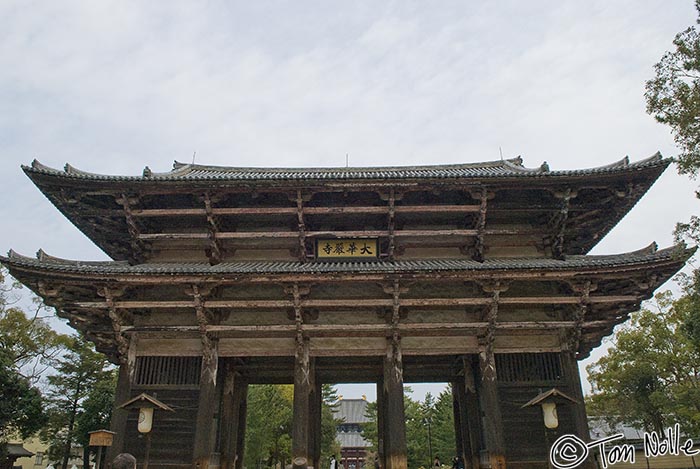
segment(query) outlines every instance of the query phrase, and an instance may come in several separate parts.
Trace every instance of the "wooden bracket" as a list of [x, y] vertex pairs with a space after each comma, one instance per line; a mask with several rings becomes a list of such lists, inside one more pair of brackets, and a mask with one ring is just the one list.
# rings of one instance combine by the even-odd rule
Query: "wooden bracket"
[[224, 250], [220, 242], [217, 238], [217, 235], [220, 231], [220, 224], [215, 214], [214, 214], [212, 205], [213, 200], [209, 191], [206, 191], [202, 198], [204, 202], [207, 222], [207, 230], [209, 242], [208, 247], [204, 250], [209, 260], [210, 265], [215, 265], [222, 262], [224, 254]]
[[123, 193], [120, 195], [115, 197], [116, 202], [122, 206], [127, 227], [128, 232], [130, 236], [130, 244], [132, 248], [131, 261], [136, 264], [144, 262], [146, 257], [146, 247], [144, 243], [140, 238], [141, 233], [132, 212], [132, 206], [139, 203], [138, 197], [134, 196], [129, 196]]

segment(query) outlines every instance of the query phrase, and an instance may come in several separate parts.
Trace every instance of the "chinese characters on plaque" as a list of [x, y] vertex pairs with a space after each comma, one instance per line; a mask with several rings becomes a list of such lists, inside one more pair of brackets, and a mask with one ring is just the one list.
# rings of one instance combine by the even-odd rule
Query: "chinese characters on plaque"
[[318, 259], [325, 258], [378, 258], [378, 244], [376, 239], [316, 239], [316, 255]]

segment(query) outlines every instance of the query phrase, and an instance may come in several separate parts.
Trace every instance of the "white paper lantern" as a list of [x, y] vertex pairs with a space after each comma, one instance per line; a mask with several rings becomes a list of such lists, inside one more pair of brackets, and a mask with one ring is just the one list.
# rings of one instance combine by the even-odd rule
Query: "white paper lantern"
[[552, 402], [542, 402], [541, 406], [543, 411], [544, 421], [546, 428], [551, 429], [557, 428], [559, 424], [557, 412], [556, 408], [556, 404]]
[[139, 408], [138, 427], [138, 431], [141, 433], [149, 433], [152, 428], [153, 414], [154, 408]]

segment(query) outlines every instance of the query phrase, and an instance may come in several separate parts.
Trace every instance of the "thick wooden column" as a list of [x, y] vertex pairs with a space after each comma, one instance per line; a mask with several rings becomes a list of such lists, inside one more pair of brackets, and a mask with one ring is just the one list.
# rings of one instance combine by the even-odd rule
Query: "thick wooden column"
[[241, 419], [245, 420], [245, 415], [241, 415], [241, 411], [242, 405], [246, 397], [247, 387], [236, 374], [234, 367], [230, 365], [226, 367], [225, 372], [221, 405], [220, 444], [221, 461], [220, 465], [221, 469], [235, 469], [238, 458], [242, 460], [239, 445], [239, 439], [240, 423]]
[[312, 439], [311, 435], [313, 428], [311, 417], [311, 410], [312, 392], [315, 387], [313, 370], [314, 364], [309, 355], [309, 344], [308, 339], [298, 338], [295, 360], [292, 442], [292, 463], [295, 468], [304, 469], [313, 464], [313, 456], [310, 450]]
[[194, 439], [193, 467], [201, 469], [208, 469], [211, 454], [214, 450], [216, 428], [214, 424], [214, 417], [219, 403], [217, 388], [218, 354], [218, 342], [212, 339], [203, 342], [203, 350], [198, 407]]
[[464, 384], [464, 399], [460, 402], [464, 403], [466, 418], [466, 426], [469, 431], [468, 440], [470, 445], [465, 447], [465, 451], [467, 458], [471, 461], [470, 463], [465, 458], [465, 467], [469, 467], [470, 464], [472, 468], [477, 469], [480, 467], [480, 451], [483, 446], [482, 439], [482, 429], [481, 410], [477, 393], [475, 366], [474, 363], [476, 357], [473, 356], [463, 357], [464, 378], [463, 382], [458, 384]]
[[386, 399], [384, 383], [383, 377], [380, 377], [377, 383], [377, 391], [376, 389], [377, 399], [376, 403], [377, 407], [377, 421], [378, 445], [377, 450], [380, 467], [380, 469], [386, 469], [386, 450], [385, 452], [386, 432], [385, 421], [386, 411], [385, 407]]
[[119, 407], [131, 398], [132, 386], [135, 378], [136, 358], [138, 339], [138, 334], [131, 334], [128, 338], [128, 345], [125, 354], [123, 350], [120, 353], [120, 363], [117, 386], [115, 391], [113, 411], [111, 419], [110, 428], [114, 433], [112, 446], [108, 447], [105, 461], [111, 465], [111, 461], [119, 454], [125, 451], [125, 439], [127, 431], [127, 419], [130, 411]]
[[247, 405], [248, 383], [243, 382], [236, 388], [237, 402], [239, 403], [238, 412], [238, 425], [236, 445], [236, 452], [235, 469], [243, 469], [245, 444], [245, 439], [247, 420]]
[[[578, 403], [572, 403], [573, 409], [573, 416], [576, 436], [587, 442], [590, 441], [590, 436], [584, 398], [578, 366], [574, 351], [563, 351], [560, 355], [562, 366], [562, 370], [566, 379], [572, 397], [578, 401]], [[583, 469], [594, 469], [597, 467], [592, 456], [589, 457], [580, 467]]]
[[[114, 433], [112, 446], [108, 447], [105, 460], [109, 463], [119, 454], [124, 451], [125, 437], [127, 429], [127, 420], [129, 411], [118, 407], [131, 398], [131, 376], [129, 370], [129, 366], [127, 362], [123, 362], [119, 367], [118, 380], [114, 398], [114, 407], [112, 413], [110, 425], [110, 430]], [[132, 431], [136, 431], [135, 427]]]
[[480, 371], [480, 391], [482, 408], [484, 415], [484, 428], [486, 443], [486, 449], [488, 450], [491, 469], [506, 469], [505, 448], [505, 444], [503, 436], [503, 430], [502, 417], [498, 395], [497, 380], [494, 354], [487, 351], [483, 351], [479, 353]]
[[388, 345], [383, 365], [383, 381], [386, 400], [383, 406], [385, 410], [384, 425], [386, 429], [384, 436], [386, 469], [407, 469], [407, 446], [405, 428], [405, 415], [403, 395], [403, 371], [400, 341], [396, 332]]
[[468, 446], [468, 439], [465, 440], [463, 428], [466, 423], [466, 414], [464, 404], [460, 402], [463, 394], [459, 388], [457, 382], [452, 382], [451, 386], [453, 405], [453, 413], [455, 437], [455, 441], [456, 455], [464, 460], [466, 469], [472, 469], [465, 455], [465, 447]]
[[315, 367], [311, 367], [311, 373], [314, 375], [313, 378], [314, 385], [310, 397], [310, 426], [312, 430], [310, 434], [308, 451], [311, 457], [309, 464], [316, 469], [320, 469], [321, 463], [321, 457], [322, 409], [322, 394], [321, 383], [315, 378]]

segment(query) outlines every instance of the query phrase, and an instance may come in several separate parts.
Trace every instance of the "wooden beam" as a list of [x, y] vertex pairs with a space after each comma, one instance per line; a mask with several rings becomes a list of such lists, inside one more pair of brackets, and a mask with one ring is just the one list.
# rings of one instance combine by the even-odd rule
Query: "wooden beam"
[[[373, 333], [380, 335], [392, 330], [391, 326], [380, 324], [304, 324], [303, 329], [304, 333], [315, 337], [324, 336], [350, 337]], [[489, 322], [481, 321], [479, 322], [440, 323], [409, 323], [403, 322], [397, 325], [396, 329], [403, 334], [426, 334], [431, 336], [431, 332], [443, 333], [455, 330], [485, 330], [489, 328]], [[272, 324], [268, 325], [209, 325], [205, 327], [207, 333], [238, 333], [243, 336], [254, 335], [258, 333], [275, 333], [289, 335], [297, 332], [297, 326], [289, 324]], [[520, 321], [498, 322], [493, 326], [495, 330], [512, 331], [524, 330], [543, 331], [558, 329], [573, 329], [579, 326], [576, 321], [553, 321]], [[150, 326], [122, 326], [121, 333], [148, 332], [164, 332], [195, 333], [200, 331], [200, 326], [176, 325], [154, 325]], [[587, 321], [582, 324], [582, 328], [590, 328], [605, 327], [615, 324], [609, 320], [598, 321]]]
[[[219, 216], [242, 215], [293, 215], [298, 213], [298, 207], [220, 207], [212, 210], [213, 214]], [[386, 214], [386, 208], [379, 206], [331, 206], [329, 207], [303, 207], [303, 213], [316, 215], [335, 214]], [[186, 209], [148, 209], [132, 210], [132, 216], [137, 217], [163, 217], [206, 216], [206, 210], [196, 208]], [[395, 207], [397, 213], [434, 213], [437, 207], [433, 205], [400, 205]], [[439, 205], [439, 212], [459, 213], [474, 212], [480, 211], [478, 205]]]
[[302, 194], [302, 190], [297, 190], [296, 198], [297, 210], [298, 235], [299, 237], [299, 258], [302, 262], [306, 262], [309, 256], [307, 251], [306, 244], [306, 227], [304, 217], [304, 210]]
[[386, 413], [383, 419], [386, 431], [384, 435], [385, 443], [385, 451], [386, 469], [407, 469], [407, 446], [405, 426], [406, 422], [403, 395], [403, 366], [400, 340], [397, 333], [388, 340], [386, 354], [383, 361], [383, 381], [386, 398], [384, 405]]
[[127, 228], [130, 238], [129, 242], [132, 250], [132, 263], [142, 263], [145, 259], [145, 248], [141, 234], [132, 212], [132, 199], [125, 194], [121, 194], [120, 196], [115, 197], [115, 201], [122, 206]]
[[479, 210], [479, 215], [476, 227], [477, 232], [474, 250], [473, 258], [479, 262], [484, 262], [484, 248], [485, 250], [484, 240], [486, 225], [487, 206], [488, 198], [488, 193], [485, 187], [484, 186], [479, 194], [480, 203]]
[[[306, 308], [343, 308], [394, 307], [394, 299], [349, 299], [335, 299], [301, 300], [301, 307]], [[437, 307], [481, 306], [491, 304], [490, 298], [403, 298], [399, 300], [399, 307]], [[290, 300], [206, 300], [203, 305], [208, 309], [274, 309], [294, 307], [294, 302]], [[193, 300], [126, 300], [122, 301], [114, 301], [113, 306], [118, 309], [157, 309], [192, 308], [196, 306]], [[561, 304], [579, 304], [580, 298], [576, 296], [555, 296], [527, 297], [500, 297], [499, 302], [503, 305], [538, 305]], [[590, 304], [618, 303], [634, 303], [640, 301], [640, 297], [632, 295], [600, 295], [590, 297]], [[64, 308], [101, 309], [108, 309], [109, 305], [103, 301], [79, 301], [72, 303], [66, 303]]]
[[295, 357], [292, 435], [292, 464], [295, 469], [304, 469], [313, 464], [313, 457], [309, 452], [310, 434], [312, 430], [310, 417], [311, 393], [314, 386], [312, 369], [314, 365], [309, 354], [309, 341], [298, 336]]
[[205, 252], [211, 265], [216, 265], [222, 261], [223, 251], [221, 244], [217, 238], [217, 234], [220, 232], [219, 223], [213, 210], [211, 197], [209, 191], [206, 191], [204, 195], [205, 212], [206, 214], [209, 245]]
[[388, 202], [388, 220], [387, 220], [389, 236], [388, 257], [390, 260], [394, 260], [395, 242], [395, 216], [396, 212], [395, 201], [395, 192], [393, 187], [390, 190]]
[[564, 241], [571, 199], [577, 195], [568, 187], [563, 193], [556, 193], [555, 195], [560, 201], [560, 210], [552, 219], [549, 224], [553, 233], [552, 238], [552, 249], [553, 257], [557, 259], [564, 259]]
[[[477, 236], [479, 231], [472, 229], [435, 229], [431, 230], [403, 229], [394, 231], [394, 237], [453, 237], [460, 238]], [[216, 239], [294, 239], [298, 237], [298, 231], [240, 231], [236, 232], [216, 232]], [[312, 231], [306, 232], [306, 237], [310, 238], [323, 237], [354, 238], [369, 238], [388, 237], [391, 233], [387, 230], [362, 230], [354, 231], [350, 230], [344, 231], [326, 230], [328, 231]], [[210, 235], [206, 232], [199, 231], [183, 233], [178, 232], [144, 233], [139, 234], [137, 239], [143, 241], [182, 240], [208, 240]], [[534, 228], [522, 228], [515, 228], [485, 229], [483, 235], [538, 235], [542, 232]]]

